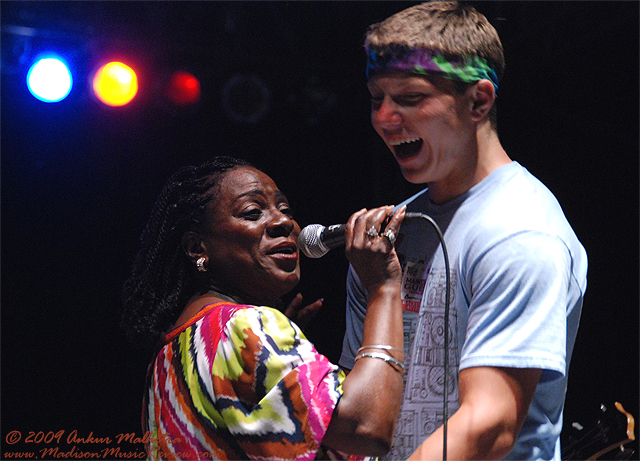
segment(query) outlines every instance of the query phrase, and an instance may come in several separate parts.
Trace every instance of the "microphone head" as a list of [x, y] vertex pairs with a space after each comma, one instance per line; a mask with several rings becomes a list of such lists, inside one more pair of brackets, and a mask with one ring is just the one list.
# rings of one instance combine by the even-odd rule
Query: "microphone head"
[[318, 224], [313, 224], [307, 226], [301, 230], [298, 239], [298, 247], [308, 258], [319, 258], [325, 255], [330, 249], [323, 244], [321, 240], [321, 236], [325, 226]]

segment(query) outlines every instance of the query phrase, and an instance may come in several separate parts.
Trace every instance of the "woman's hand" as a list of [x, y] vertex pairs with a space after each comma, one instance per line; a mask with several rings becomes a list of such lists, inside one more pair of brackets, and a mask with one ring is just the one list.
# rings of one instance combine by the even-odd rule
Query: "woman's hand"
[[[390, 281], [401, 281], [401, 268], [394, 247], [395, 240], [405, 213], [406, 207], [402, 207], [393, 215], [393, 206], [388, 206], [369, 210], [360, 210], [351, 216], [346, 227], [346, 255], [365, 287], [371, 289]], [[391, 217], [387, 225], [382, 225]]]
[[294, 299], [289, 303], [284, 312], [286, 316], [303, 330], [305, 329], [311, 319], [312, 319], [322, 306], [324, 299], [320, 299], [306, 306], [302, 306], [303, 297], [301, 293], [298, 293]]

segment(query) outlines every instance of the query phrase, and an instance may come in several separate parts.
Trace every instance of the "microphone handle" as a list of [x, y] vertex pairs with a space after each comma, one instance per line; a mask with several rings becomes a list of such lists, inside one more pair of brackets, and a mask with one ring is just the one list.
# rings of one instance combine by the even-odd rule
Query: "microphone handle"
[[[343, 246], [345, 242], [345, 232], [346, 224], [335, 224], [327, 227], [323, 229], [319, 237], [317, 248], [323, 250], [322, 255], [326, 254], [329, 250]], [[407, 212], [405, 215], [405, 220], [410, 219], [416, 219], [422, 217], [422, 213], [412, 212]], [[383, 222], [381, 226], [380, 233], [383, 233], [391, 218], [387, 217]], [[313, 257], [321, 257], [319, 256], [310, 256]]]
[[345, 241], [345, 230], [346, 224], [339, 224], [330, 226], [324, 229], [322, 233], [321, 240], [323, 245], [330, 249], [336, 248], [344, 245]]
[[[326, 228], [322, 231], [321, 238], [322, 245], [329, 249], [333, 249], [344, 245], [345, 241], [345, 230], [346, 224], [336, 224], [338, 225], [333, 225]], [[405, 212], [405, 220], [416, 219], [422, 217], [421, 213], [415, 212]], [[386, 227], [392, 218], [388, 216], [383, 222], [381, 226], [380, 233], [384, 232]]]

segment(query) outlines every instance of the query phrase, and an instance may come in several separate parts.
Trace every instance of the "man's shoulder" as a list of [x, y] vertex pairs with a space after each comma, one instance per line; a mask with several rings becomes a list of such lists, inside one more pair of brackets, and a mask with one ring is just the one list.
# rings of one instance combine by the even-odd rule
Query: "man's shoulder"
[[504, 167], [488, 177], [486, 182], [470, 192], [468, 199], [461, 206], [461, 211], [473, 220], [477, 226], [492, 228], [496, 225], [511, 228], [517, 228], [521, 227], [539, 230], [546, 224], [553, 226], [566, 224], [563, 211], [557, 199], [547, 186], [525, 168], [516, 162]]

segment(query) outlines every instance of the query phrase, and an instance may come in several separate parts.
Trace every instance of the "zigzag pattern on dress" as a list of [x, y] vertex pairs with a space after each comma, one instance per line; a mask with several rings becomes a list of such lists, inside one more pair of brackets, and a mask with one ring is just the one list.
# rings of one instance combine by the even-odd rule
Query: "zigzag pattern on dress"
[[[144, 427], [151, 435], [147, 448], [149, 459], [250, 459], [276, 461], [283, 460], [313, 460], [321, 451], [320, 445], [342, 391], [343, 373], [325, 357], [319, 354], [298, 328], [280, 312], [271, 308], [219, 303], [208, 306], [189, 322], [169, 334], [149, 369], [143, 420]], [[342, 455], [331, 452], [332, 457]]]

